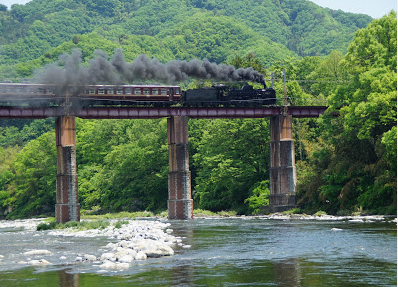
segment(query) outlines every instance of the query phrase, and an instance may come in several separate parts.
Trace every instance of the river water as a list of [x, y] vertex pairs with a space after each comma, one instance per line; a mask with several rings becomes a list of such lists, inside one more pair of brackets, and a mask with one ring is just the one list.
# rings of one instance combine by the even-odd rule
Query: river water
[[[192, 247], [176, 249], [175, 256], [148, 259], [144, 261], [134, 261], [129, 269], [121, 271], [99, 271], [98, 264], [85, 262], [75, 262], [75, 258], [80, 254], [88, 253], [100, 256], [102, 249], [111, 239], [101, 237], [93, 238], [53, 236], [47, 231], [38, 232], [21, 227], [18, 222], [10, 222], [8, 227], [0, 224], [0, 255], [4, 256], [0, 262], [0, 286], [66, 286], [70, 287], [95, 286], [299, 286], [397, 286], [397, 222], [378, 221], [292, 220], [273, 220], [266, 218], [242, 218], [199, 218], [189, 221], [170, 221], [173, 235], [182, 237], [183, 243]], [[52, 264], [40, 267], [32, 267], [20, 262], [24, 260], [23, 252], [33, 249], [48, 249], [53, 254], [45, 257]]]

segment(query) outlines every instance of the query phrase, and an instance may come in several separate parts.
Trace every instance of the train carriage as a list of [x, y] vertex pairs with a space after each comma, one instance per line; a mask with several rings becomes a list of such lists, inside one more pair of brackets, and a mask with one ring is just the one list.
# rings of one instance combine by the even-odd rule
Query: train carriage
[[4, 103], [31, 104], [36, 102], [42, 105], [43, 103], [54, 104], [60, 104], [65, 101], [72, 102], [80, 101], [85, 104], [139, 104], [143, 105], [147, 104], [173, 102], [181, 100], [181, 90], [180, 86], [142, 85], [98, 85], [76, 86], [70, 86], [61, 88], [54, 85], [35, 84], [27, 83], [0, 83], [0, 103]]

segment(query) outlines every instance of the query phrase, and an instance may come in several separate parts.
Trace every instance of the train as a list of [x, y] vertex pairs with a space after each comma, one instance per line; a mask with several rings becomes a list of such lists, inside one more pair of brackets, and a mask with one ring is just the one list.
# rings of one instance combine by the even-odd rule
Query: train
[[37, 105], [42, 106], [47, 104], [52, 105], [61, 105], [66, 102], [76, 105], [83, 106], [98, 106], [119, 105], [126, 106], [130, 105], [147, 106], [169, 106], [179, 104], [183, 106], [251, 106], [276, 105], [276, 95], [274, 89], [266, 87], [265, 83], [263, 89], [256, 89], [250, 85], [246, 85], [241, 88], [232, 88], [226, 85], [219, 84], [204, 88], [182, 91], [180, 86], [174, 85], [99, 85], [71, 86], [61, 87], [52, 85], [25, 83], [0, 83], [0, 105]]

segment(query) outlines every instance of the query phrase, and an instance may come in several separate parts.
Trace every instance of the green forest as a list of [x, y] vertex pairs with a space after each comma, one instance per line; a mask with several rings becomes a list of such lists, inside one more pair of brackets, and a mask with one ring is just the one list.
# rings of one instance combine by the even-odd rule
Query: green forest
[[[133, 61], [140, 53], [164, 63], [171, 60], [207, 59], [212, 62], [231, 64], [237, 67], [252, 67], [265, 75], [270, 85], [270, 73], [274, 73], [277, 98], [283, 98], [284, 90], [281, 73], [284, 68], [287, 78], [287, 95], [291, 105], [328, 105], [326, 113], [318, 118], [293, 119], [297, 175], [297, 194], [298, 210], [307, 213], [323, 212], [340, 215], [358, 213], [396, 214], [397, 174], [397, 16], [395, 11], [377, 20], [367, 16], [322, 8], [307, 0], [187, 0], [183, 1], [171, 0], [130, 1], [122, 0], [33, 0], [25, 5], [14, 4], [10, 9], [0, 3], [0, 81], [17, 81], [34, 76], [38, 69], [56, 61], [65, 54], [80, 49], [85, 66], [99, 49], [111, 56], [120, 47], [127, 61]], [[96, 210], [100, 212], [145, 211], [159, 212], [167, 209], [168, 151], [166, 118], [157, 120], [77, 120], [77, 157], [79, 185], [79, 201], [83, 210]], [[189, 147], [194, 207], [213, 211], [232, 210], [240, 214], [255, 214], [268, 204], [270, 121], [266, 119], [189, 119]], [[54, 214], [56, 187], [56, 154], [54, 118], [39, 120], [0, 120], [0, 217], [15, 218]], [[211, 80], [203, 81], [190, 79], [179, 84], [186, 89], [212, 84]]]

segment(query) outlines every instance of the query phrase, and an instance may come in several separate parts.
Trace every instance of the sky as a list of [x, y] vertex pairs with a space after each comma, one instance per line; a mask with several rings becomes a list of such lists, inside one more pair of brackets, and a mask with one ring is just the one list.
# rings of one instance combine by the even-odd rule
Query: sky
[[366, 14], [374, 18], [380, 18], [387, 14], [392, 10], [397, 11], [397, 0], [309, 0], [322, 7], [326, 7], [335, 10], [342, 10], [345, 12], [349, 12], [362, 14]]
[[[342, 10], [346, 12], [365, 14], [369, 15], [374, 18], [380, 18], [387, 14], [392, 10], [397, 11], [397, 0], [309, 0], [320, 6], [330, 8], [336, 10]], [[30, 1], [28, 0], [0, 0], [0, 4], [3, 4], [9, 7], [13, 4], [24, 4]]]

